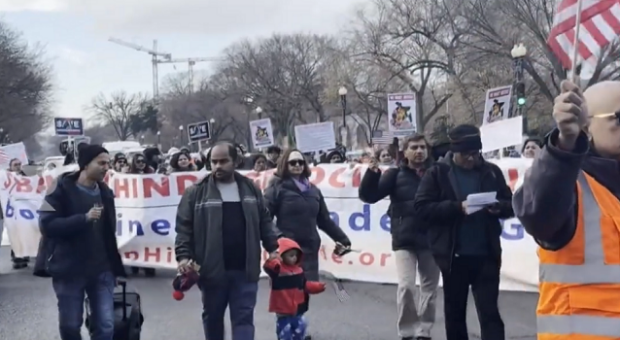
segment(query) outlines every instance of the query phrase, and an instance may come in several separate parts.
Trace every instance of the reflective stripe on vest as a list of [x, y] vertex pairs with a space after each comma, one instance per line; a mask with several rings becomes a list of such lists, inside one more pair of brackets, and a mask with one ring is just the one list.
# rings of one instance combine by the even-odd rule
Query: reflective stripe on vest
[[[539, 282], [544, 283], [557, 283], [565, 285], [611, 284], [620, 283], [620, 265], [605, 265], [605, 254], [602, 242], [601, 209], [595, 198], [594, 194], [583, 172], [581, 172], [578, 178], [581, 194], [580, 204], [582, 208], [584, 247], [584, 264], [573, 265], [541, 263], [539, 267]], [[573, 335], [581, 334], [585, 335], [607, 337], [617, 339], [620, 335], [620, 317], [612, 317], [581, 315], [537, 315], [538, 334]]]

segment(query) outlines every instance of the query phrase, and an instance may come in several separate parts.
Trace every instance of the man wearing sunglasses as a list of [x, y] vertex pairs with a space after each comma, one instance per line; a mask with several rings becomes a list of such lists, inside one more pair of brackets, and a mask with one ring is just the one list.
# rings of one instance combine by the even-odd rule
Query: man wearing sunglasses
[[555, 100], [553, 115], [557, 127], [546, 137], [546, 144], [525, 176], [523, 185], [515, 193], [513, 200], [514, 211], [528, 233], [532, 235], [540, 247], [539, 252], [539, 301], [537, 311], [537, 322], [539, 338], [552, 339], [617, 339], [620, 334], [620, 266], [620, 113], [620, 81], [609, 81], [595, 84], [583, 92], [573, 82], [565, 81], [561, 83], [561, 93]]
[[[479, 318], [482, 340], [505, 340], [504, 324], [498, 309], [498, 302], [501, 260], [501, 248], [500, 237], [502, 229], [500, 219], [512, 218], [513, 214], [511, 203], [512, 193], [498, 165], [484, 161], [481, 155], [482, 143], [479, 129], [471, 125], [459, 125], [449, 132], [450, 152], [426, 172], [419, 185], [414, 204], [414, 210], [418, 217], [427, 222], [430, 247], [443, 279], [446, 340], [457, 340], [468, 339], [466, 317], [469, 288], [472, 290]], [[469, 195], [484, 192], [495, 192], [498, 202], [474, 212], [467, 210], [467, 200]]]

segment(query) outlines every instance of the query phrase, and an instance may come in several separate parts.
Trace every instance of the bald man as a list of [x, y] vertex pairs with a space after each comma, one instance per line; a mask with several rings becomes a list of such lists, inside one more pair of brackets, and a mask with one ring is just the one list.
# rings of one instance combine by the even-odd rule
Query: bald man
[[618, 339], [620, 332], [620, 250], [620, 81], [601, 82], [587, 89], [583, 95], [575, 84], [566, 81], [561, 84], [562, 93], [556, 98], [553, 113], [557, 127], [547, 138], [545, 146], [526, 174], [524, 184], [513, 196], [514, 211], [528, 233], [533, 236], [540, 247], [539, 287], [540, 297], [537, 311], [538, 339], [570, 340], [589, 339]]

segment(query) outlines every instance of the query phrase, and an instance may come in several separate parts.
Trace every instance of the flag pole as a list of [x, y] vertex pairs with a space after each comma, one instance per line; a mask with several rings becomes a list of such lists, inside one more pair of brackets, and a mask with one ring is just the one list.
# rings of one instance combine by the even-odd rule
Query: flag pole
[[573, 45], [573, 50], [571, 70], [571, 80], [574, 84], [578, 81], [577, 68], [577, 61], [579, 56], [578, 49], [581, 17], [582, 11], [583, 0], [577, 0], [577, 9], [575, 21], [575, 27], [574, 32], [575, 30]]

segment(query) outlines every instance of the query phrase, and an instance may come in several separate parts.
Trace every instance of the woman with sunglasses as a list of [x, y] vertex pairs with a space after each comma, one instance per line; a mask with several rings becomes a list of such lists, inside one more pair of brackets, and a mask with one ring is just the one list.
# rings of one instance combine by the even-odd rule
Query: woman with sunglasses
[[133, 157], [128, 173], [133, 174], [152, 174], [155, 172], [153, 168], [147, 165], [145, 156], [141, 154], [138, 154]]
[[[321, 244], [321, 239], [317, 229], [321, 230], [340, 246], [350, 247], [351, 243], [344, 231], [332, 220], [324, 198], [320, 190], [309, 181], [311, 172], [303, 154], [298, 150], [292, 149], [286, 151], [279, 160], [276, 171], [265, 192], [265, 199], [272, 216], [277, 218], [276, 226], [282, 232], [283, 236], [292, 239], [299, 244], [304, 255], [304, 260], [302, 264], [306, 277], [310, 281], [319, 281], [319, 251]], [[311, 339], [308, 335], [305, 339]]]
[[[131, 174], [151, 174], [155, 173], [154, 169], [147, 165], [145, 156], [142, 154], [137, 154], [132, 158], [128, 173]], [[147, 277], [151, 277], [155, 276], [156, 271], [152, 268], [131, 267], [132, 274], [138, 274], [140, 269], [143, 269]]]

